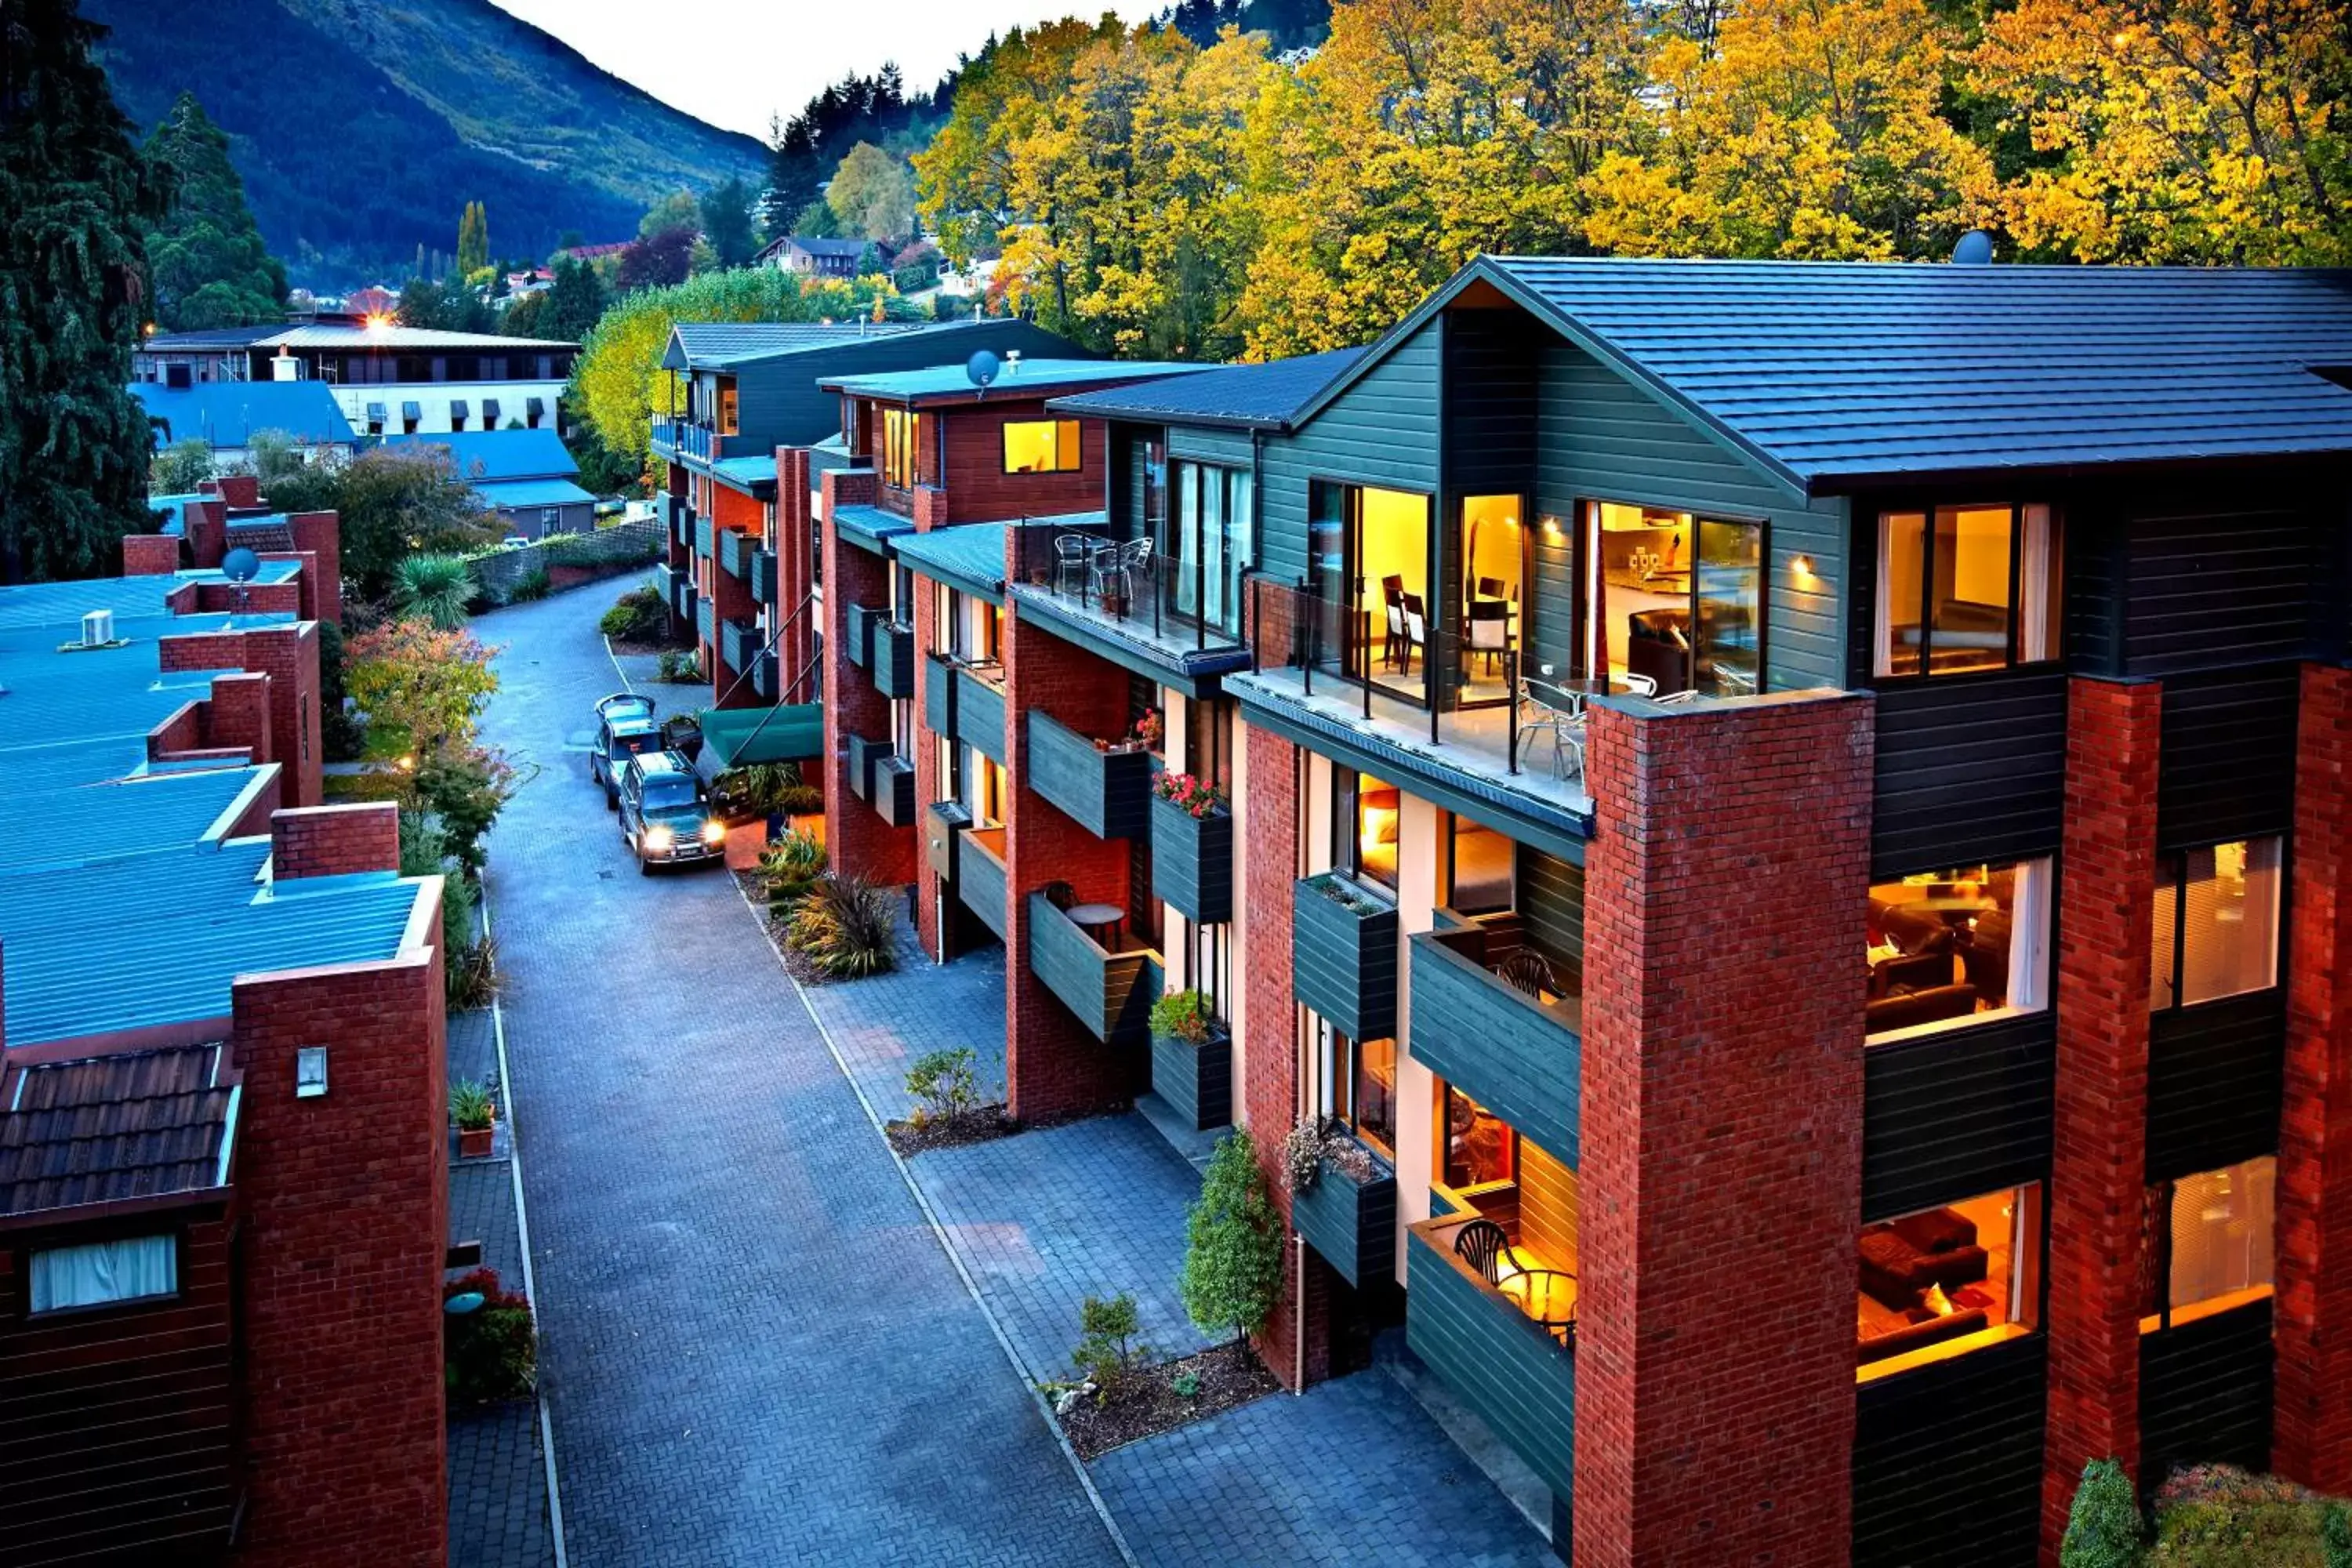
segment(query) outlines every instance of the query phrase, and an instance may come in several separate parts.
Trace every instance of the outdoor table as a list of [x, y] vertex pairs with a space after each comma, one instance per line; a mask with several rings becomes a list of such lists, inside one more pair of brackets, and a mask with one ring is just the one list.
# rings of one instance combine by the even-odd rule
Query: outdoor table
[[[1092, 935], [1108, 950], [1115, 951], [1118, 928], [1125, 919], [1125, 911], [1118, 907], [1098, 903], [1076, 905], [1066, 912], [1071, 921]], [[1098, 933], [1105, 927], [1109, 928], [1112, 939], [1110, 942], [1102, 942]]]
[[1549, 1330], [1570, 1326], [1576, 1321], [1577, 1279], [1573, 1274], [1538, 1268], [1505, 1278], [1499, 1287], [1506, 1297], [1514, 1300], [1528, 1317]]

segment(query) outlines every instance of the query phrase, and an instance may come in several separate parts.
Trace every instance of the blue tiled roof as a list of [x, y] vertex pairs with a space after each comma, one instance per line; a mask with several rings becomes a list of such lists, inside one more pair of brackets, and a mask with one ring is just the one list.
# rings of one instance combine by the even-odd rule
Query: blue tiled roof
[[904, 533], [892, 540], [893, 552], [916, 573], [1000, 602], [1004, 576], [1006, 522], [975, 522], [936, 528], [926, 533]]
[[457, 477], [470, 480], [501, 481], [527, 479], [571, 478], [578, 473], [578, 465], [553, 429], [545, 427], [384, 437], [387, 448], [437, 447], [448, 449]]
[[[1159, 362], [1110, 362], [1023, 359], [1016, 371], [1008, 366], [987, 390], [987, 395], [1001, 397], [1045, 396], [1059, 390], [1075, 390], [1105, 383], [1198, 374], [1212, 367], [1198, 364]], [[889, 399], [973, 395], [978, 390], [968, 377], [963, 362], [916, 370], [824, 378], [817, 385], [856, 395]]]
[[776, 462], [772, 452], [764, 456], [722, 458], [709, 465], [715, 476], [737, 489], [748, 491], [761, 486], [772, 486], [776, 480]]
[[477, 482], [471, 488], [483, 503], [496, 509], [515, 509], [593, 504], [595, 497], [567, 479], [542, 479], [492, 482]]
[[1439, 297], [1485, 277], [1601, 358], [1803, 489], [1882, 476], [2352, 451], [2352, 393], [2313, 368], [2352, 365], [2352, 271], [1979, 265], [1621, 260], [1481, 258]]
[[832, 519], [838, 533], [872, 552], [880, 553], [887, 550], [886, 542], [899, 535], [912, 532], [913, 525], [910, 520], [873, 505], [835, 505], [832, 512]]
[[154, 433], [157, 447], [195, 437], [220, 447], [245, 447], [253, 431], [280, 430], [299, 441], [350, 445], [357, 437], [330, 388], [323, 381], [287, 381], [203, 383], [184, 388], [167, 387], [159, 383], [131, 383], [129, 390], [142, 401], [150, 418], [163, 421]]
[[1285, 430], [1318, 391], [1353, 365], [1365, 351], [1353, 348], [1260, 363], [1214, 367], [1196, 374], [1055, 398], [1049, 405], [1053, 412], [1155, 423], [1190, 424]]

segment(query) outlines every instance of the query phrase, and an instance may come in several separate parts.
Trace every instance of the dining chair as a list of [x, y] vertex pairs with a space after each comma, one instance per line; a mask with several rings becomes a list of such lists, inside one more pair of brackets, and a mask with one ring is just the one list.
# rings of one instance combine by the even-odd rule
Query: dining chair
[[1494, 674], [1497, 659], [1507, 649], [1507, 606], [1500, 599], [1491, 598], [1474, 602], [1469, 607], [1467, 650], [1471, 656], [1483, 656], [1489, 674]]
[[1505, 1277], [1506, 1264], [1512, 1275], [1526, 1271], [1508, 1238], [1507, 1232], [1496, 1221], [1483, 1217], [1470, 1221], [1456, 1234], [1454, 1252], [1472, 1267], [1488, 1285], [1498, 1287]]
[[1405, 594], [1402, 597], [1406, 637], [1403, 648], [1402, 675], [1411, 676], [1413, 652], [1416, 648], [1426, 649], [1425, 612], [1423, 603], [1419, 595]]
[[1383, 648], [1383, 664], [1391, 668], [1394, 667], [1404, 645], [1405, 632], [1401, 579], [1384, 578], [1386, 628]]
[[1488, 576], [1479, 576], [1476, 580], [1476, 593], [1481, 596], [1499, 600], [1505, 596], [1505, 587], [1501, 581]]

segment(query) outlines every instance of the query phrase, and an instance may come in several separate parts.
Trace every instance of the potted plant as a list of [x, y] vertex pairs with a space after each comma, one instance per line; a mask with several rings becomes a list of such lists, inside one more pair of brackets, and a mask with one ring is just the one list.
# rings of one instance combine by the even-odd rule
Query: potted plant
[[1233, 821], [1222, 793], [1214, 784], [1193, 774], [1170, 771], [1161, 773], [1154, 782], [1151, 815], [1153, 893], [1192, 921], [1213, 923], [1231, 919]]
[[1224, 1126], [1231, 1121], [1231, 1058], [1228, 1035], [1206, 996], [1192, 989], [1166, 994], [1153, 1003], [1150, 1016], [1153, 1090], [1197, 1131]]
[[460, 1158], [482, 1158], [492, 1153], [496, 1109], [485, 1087], [479, 1081], [461, 1080], [451, 1087], [449, 1097], [451, 1120], [458, 1131]]
[[1291, 1222], [1297, 1231], [1352, 1286], [1390, 1275], [1393, 1262], [1396, 1186], [1393, 1170], [1338, 1123], [1318, 1115], [1303, 1117], [1284, 1140], [1282, 1167], [1292, 1192]]

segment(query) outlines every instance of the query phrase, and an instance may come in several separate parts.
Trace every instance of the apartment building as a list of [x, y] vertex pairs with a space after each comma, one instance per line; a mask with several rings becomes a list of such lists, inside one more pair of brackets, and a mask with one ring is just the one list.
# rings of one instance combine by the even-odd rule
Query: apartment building
[[[447, 1147], [439, 879], [401, 877], [394, 807], [321, 804], [318, 725], [320, 626], [339, 617], [334, 516], [217, 518], [231, 503], [216, 494], [185, 499], [183, 534], [128, 537], [121, 579], [0, 587], [0, 1508], [9, 1563], [441, 1564], [447, 1542], [440, 1289], [447, 1237]], [[181, 562], [185, 550], [214, 551], [237, 524], [300, 537], [243, 584]]]
[[[1016, 1117], [1142, 1100], [1171, 1137], [1248, 1125], [1293, 1237], [1284, 1302], [1258, 1348], [1293, 1386], [1350, 1369], [1388, 1326], [1545, 1482], [1563, 1559], [1906, 1563], [2023, 1562], [2053, 1548], [2084, 1463], [2113, 1455], [2147, 1485], [2179, 1464], [2227, 1459], [2338, 1491], [2352, 1486], [2335, 1302], [2352, 1049], [2352, 939], [2344, 920], [2352, 481], [2352, 282], [2331, 273], [1484, 258], [1364, 352], [1056, 393], [1097, 488], [1083, 507], [1041, 492], [989, 521], [922, 492], [929, 447], [904, 447], [877, 395], [821, 485], [835, 863], [913, 886], [927, 948], [1007, 944], [1007, 1087]], [[1186, 1055], [1148, 1037], [1150, 997], [1181, 987], [1210, 997], [1224, 1039]], [[1274, 1156], [1301, 1115], [1332, 1119], [1319, 1180], [1293, 1194]], [[1172, 771], [1208, 786], [1181, 810], [1150, 782]]]

